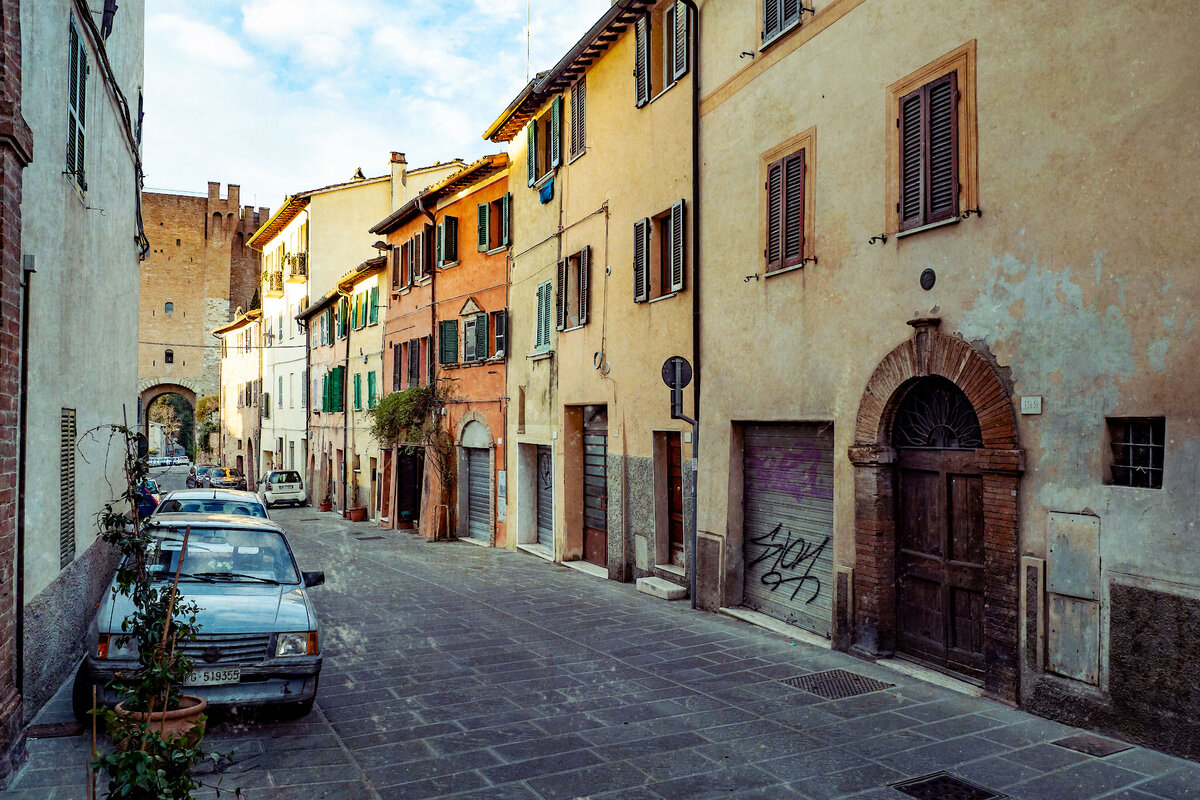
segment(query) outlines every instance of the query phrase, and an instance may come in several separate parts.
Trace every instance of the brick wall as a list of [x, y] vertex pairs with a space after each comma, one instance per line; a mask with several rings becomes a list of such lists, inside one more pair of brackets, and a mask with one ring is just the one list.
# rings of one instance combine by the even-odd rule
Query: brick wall
[[13, 593], [16, 558], [17, 485], [19, 436], [21, 281], [21, 220], [22, 170], [32, 157], [32, 136], [20, 113], [21, 61], [20, 10], [18, 0], [0, 0], [3, 57], [0, 61], [0, 786], [21, 759], [21, 698], [16, 685], [16, 615]]

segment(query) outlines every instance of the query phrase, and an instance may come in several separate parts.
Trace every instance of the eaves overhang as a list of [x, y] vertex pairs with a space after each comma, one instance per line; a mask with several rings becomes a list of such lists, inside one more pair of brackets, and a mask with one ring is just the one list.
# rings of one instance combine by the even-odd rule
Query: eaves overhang
[[261, 309], [252, 309], [243, 313], [238, 313], [235, 318], [225, 325], [212, 330], [211, 335], [215, 337], [219, 337], [225, 334], [233, 332], [248, 324], [255, 322], [261, 317], [262, 313]]
[[311, 200], [311, 193], [303, 193], [287, 197], [281, 207], [247, 240], [246, 245], [261, 252], [263, 247], [284, 229], [307, 207]]
[[333, 287], [323, 295], [312, 302], [294, 316], [298, 320], [306, 320], [329, 305], [335, 300], [349, 292], [357, 282], [368, 276], [382, 272], [387, 268], [387, 256], [380, 255], [363, 262], [337, 279]]

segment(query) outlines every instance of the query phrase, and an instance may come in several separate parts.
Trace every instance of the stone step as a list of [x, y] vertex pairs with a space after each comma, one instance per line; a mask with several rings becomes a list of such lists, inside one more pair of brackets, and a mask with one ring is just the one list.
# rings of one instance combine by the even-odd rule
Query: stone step
[[687, 589], [683, 587], [663, 579], [655, 577], [644, 577], [636, 579], [636, 590], [665, 600], [679, 600], [687, 597]]

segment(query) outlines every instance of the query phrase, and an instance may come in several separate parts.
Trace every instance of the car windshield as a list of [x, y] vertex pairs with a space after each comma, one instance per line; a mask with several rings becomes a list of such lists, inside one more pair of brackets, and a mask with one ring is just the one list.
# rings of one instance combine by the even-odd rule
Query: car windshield
[[204, 475], [208, 473], [212, 468], [206, 466], [196, 467], [196, 475]]
[[155, 531], [155, 554], [148, 565], [154, 579], [171, 580], [178, 568], [181, 580], [282, 583], [293, 584], [298, 582], [298, 573], [284, 539], [278, 532], [229, 528], [193, 528], [187, 542], [187, 549], [181, 569], [179, 562], [183, 541], [182, 532], [176, 529]]
[[172, 498], [163, 502], [159, 508], [159, 513], [216, 513], [267, 518], [267, 514], [260, 503], [252, 500], [231, 500], [216, 498], [177, 499]]
[[211, 473], [212, 477], [236, 478], [241, 477], [241, 473], [237, 469], [229, 468], [221, 469], [223, 468], [214, 468]]
[[273, 484], [290, 483], [299, 483], [301, 479], [298, 473], [294, 471], [289, 471], [285, 472], [272, 472], [269, 477], [269, 482]]

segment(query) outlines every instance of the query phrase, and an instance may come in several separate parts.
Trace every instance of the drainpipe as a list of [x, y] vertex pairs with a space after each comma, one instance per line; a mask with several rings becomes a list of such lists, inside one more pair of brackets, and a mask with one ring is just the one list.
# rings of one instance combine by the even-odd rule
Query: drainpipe
[[[434, 347], [434, 332], [437, 328], [436, 297], [436, 274], [438, 266], [435, 262], [430, 270], [430, 306], [431, 326], [430, 347], [431, 351]], [[420, 194], [415, 198], [419, 212], [425, 216], [434, 229], [434, 251], [436, 255], [436, 220], [432, 212], [424, 206], [424, 196]], [[436, 381], [434, 365], [439, 363], [439, 359], [434, 357], [432, 352], [426, 354], [429, 362], [429, 382], [432, 393], [436, 396]], [[450, 504], [446, 502], [446, 538], [450, 539], [452, 529], [451, 525]], [[437, 539], [436, 516], [436, 506], [434, 512], [434, 523], [433, 538]], [[443, 485], [443, 492], [448, 502], [450, 487]]]
[[[347, 393], [348, 385], [344, 385], [343, 390], [343, 454], [340, 479], [343, 491], [342, 504], [342, 511], [344, 515], [349, 506], [349, 496], [347, 476], [350, 474], [347, 465], [349, 456], [348, 441], [350, 414]], [[344, 361], [344, 379], [349, 382], [349, 366], [351, 335], [352, 328], [348, 318], [343, 317], [347, 328]], [[344, 291], [339, 284], [336, 291], [339, 297], [348, 299], [350, 295]]]
[[699, 122], [700, 124], [700, 20], [699, 9], [693, 0], [682, 0], [690, 12], [692, 103], [692, 257], [693, 261], [691, 295], [692, 307], [693, 427], [693, 490], [690, 537], [691, 562], [689, 570], [689, 593], [692, 609], [697, 608], [697, 584], [696, 565], [698, 506], [697, 496], [698, 482], [698, 458], [701, 378], [702, 374], [700, 345], [701, 337], [700, 276], [700, 205], [701, 171]]
[[36, 270], [33, 256], [26, 256], [22, 261], [22, 301], [20, 331], [20, 350], [18, 436], [17, 484], [18, 488], [16, 518], [15, 611], [15, 682], [18, 693], [23, 694], [24, 652], [24, 595], [26, 468], [29, 328], [30, 312], [31, 278]]

